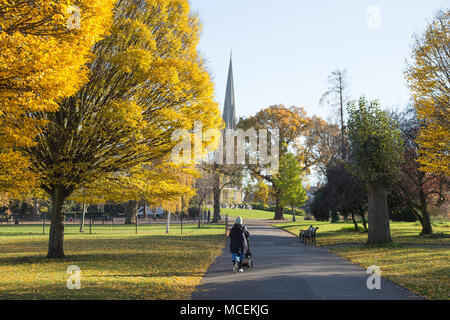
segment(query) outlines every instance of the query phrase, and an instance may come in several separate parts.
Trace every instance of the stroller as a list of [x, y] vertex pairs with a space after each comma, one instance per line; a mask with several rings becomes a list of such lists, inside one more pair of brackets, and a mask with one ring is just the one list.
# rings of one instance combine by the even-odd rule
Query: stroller
[[248, 237], [246, 237], [247, 243], [247, 251], [245, 255], [245, 259], [242, 263], [242, 267], [245, 268], [249, 269], [253, 269], [253, 262], [252, 255], [250, 249], [250, 242]]

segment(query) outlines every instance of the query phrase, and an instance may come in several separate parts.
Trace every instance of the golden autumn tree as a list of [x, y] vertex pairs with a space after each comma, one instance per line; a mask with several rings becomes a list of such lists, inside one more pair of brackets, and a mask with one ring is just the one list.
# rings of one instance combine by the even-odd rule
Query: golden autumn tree
[[[279, 132], [279, 158], [288, 152], [288, 148], [299, 146], [298, 139], [306, 133], [309, 121], [307, 117], [306, 112], [303, 108], [294, 106], [287, 108], [282, 105], [274, 105], [259, 112], [254, 116], [239, 120], [238, 127], [246, 130], [253, 127], [255, 130], [264, 129], [270, 130], [277, 129]], [[258, 179], [263, 179], [271, 185], [271, 192], [275, 199], [275, 213], [274, 220], [284, 220], [283, 212], [283, 208], [281, 204], [281, 191], [275, 183], [276, 173], [272, 173], [264, 172], [259, 165], [248, 165], [247, 167], [252, 175]], [[306, 162], [301, 153], [298, 151], [299, 161], [302, 166], [302, 170], [308, 170], [309, 166], [305, 164]]]
[[260, 178], [256, 186], [255, 195], [255, 201], [258, 202], [263, 205], [268, 205], [269, 199], [269, 186], [261, 179]]
[[83, 204], [82, 222], [87, 204], [95, 204], [104, 203], [112, 201], [117, 202], [128, 202], [129, 209], [127, 213], [126, 224], [136, 223], [138, 202], [144, 202], [153, 207], [163, 207], [168, 210], [177, 211], [183, 206], [183, 201], [187, 200], [194, 196], [195, 192], [193, 185], [198, 173], [192, 165], [175, 164], [168, 159], [164, 159], [164, 161], [157, 161], [153, 163], [144, 164], [140, 164], [123, 172], [113, 173], [102, 178], [94, 180], [91, 184], [78, 188], [69, 198]]
[[434, 20], [427, 26], [426, 30], [421, 36], [417, 36], [413, 45], [412, 62], [407, 73], [408, 82], [412, 92], [414, 104], [418, 117], [421, 122], [421, 129], [417, 141], [419, 145], [420, 156], [418, 160], [421, 164], [423, 171], [437, 174], [441, 173], [450, 174], [450, 80], [449, 72], [450, 68], [450, 9], [439, 11]]
[[18, 150], [19, 147], [27, 147], [33, 145], [33, 139], [45, 122], [40, 119], [27, 117], [29, 112], [53, 111], [58, 108], [57, 100], [73, 94], [87, 81], [88, 70], [84, 65], [94, 57], [90, 52], [91, 46], [108, 32], [112, 19], [113, 0], [98, 1], [94, 0], [64, 1], [36, 0], [0, 0], [0, 192], [5, 200], [10, 196], [17, 196], [27, 191], [34, 180], [33, 174], [27, 169], [29, 162]]
[[313, 167], [317, 173], [323, 176], [326, 176], [327, 168], [329, 164], [341, 158], [342, 150], [349, 150], [348, 138], [344, 138], [344, 148], [342, 148], [342, 132], [338, 125], [330, 123], [315, 115], [308, 119], [308, 123], [303, 141], [297, 141], [296, 148], [301, 158], [303, 166], [308, 168]]
[[[114, 21], [110, 35], [94, 45], [95, 60], [88, 65], [91, 79], [75, 95], [59, 102], [59, 109], [55, 112], [34, 112], [30, 114], [34, 119], [47, 121], [45, 129], [37, 136], [36, 145], [25, 149], [32, 162], [32, 171], [43, 173], [40, 186], [50, 195], [52, 206], [48, 258], [63, 258], [64, 222], [63, 204], [67, 198], [82, 188], [91, 187], [114, 176], [135, 180], [128, 183], [134, 187], [142, 182], [146, 174], [155, 174], [153, 181], [164, 181], [165, 173], [151, 170], [141, 174], [141, 170], [159, 164], [170, 156], [172, 149], [179, 141], [172, 141], [172, 135], [176, 129], [194, 130], [196, 120], [202, 122], [204, 130], [214, 129], [221, 124], [219, 110], [214, 100], [213, 84], [197, 51], [200, 28], [200, 23], [196, 15], [192, 14], [187, 0], [166, 1], [162, 0], [146, 1], [118, 0], [114, 12]], [[125, 184], [119, 183], [116, 188], [122, 188]]]

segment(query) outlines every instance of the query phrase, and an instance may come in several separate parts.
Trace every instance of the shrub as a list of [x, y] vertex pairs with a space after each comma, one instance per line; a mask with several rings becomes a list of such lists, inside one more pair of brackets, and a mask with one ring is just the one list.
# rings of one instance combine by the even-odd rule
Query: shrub
[[333, 223], [337, 223], [339, 220], [339, 216], [338, 212], [334, 211], [332, 211], [331, 216], [331, 222]]
[[397, 210], [392, 210], [394, 211], [390, 212], [390, 218], [392, 221], [401, 222], [399, 221], [406, 222], [416, 222], [417, 220], [416, 216], [414, 214], [410, 209], [406, 208], [404, 208]]
[[[298, 216], [303, 216], [305, 215], [305, 211], [301, 209], [294, 209], [295, 215]], [[284, 210], [284, 214], [290, 214], [288, 215], [292, 214], [292, 209], [285, 208]]]
[[250, 205], [252, 206], [252, 210], [256, 210], [267, 211], [275, 212], [275, 208], [272, 206], [265, 205], [260, 203], [251, 203]]
[[314, 195], [314, 199], [310, 205], [311, 214], [313, 215], [316, 221], [329, 221], [329, 215], [330, 209], [327, 200], [326, 201], [328, 194], [328, 190], [326, 187], [322, 187], [316, 191]]
[[199, 213], [199, 208], [197, 207], [190, 207], [188, 208], [188, 212], [189, 218], [191, 218], [198, 217]]

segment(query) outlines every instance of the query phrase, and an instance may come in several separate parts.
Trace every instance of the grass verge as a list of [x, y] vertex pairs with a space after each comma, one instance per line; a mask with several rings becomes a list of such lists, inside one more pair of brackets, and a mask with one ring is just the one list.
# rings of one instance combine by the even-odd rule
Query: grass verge
[[[336, 223], [312, 221], [306, 221], [302, 219], [295, 223], [285, 223], [275, 224], [274, 226], [280, 228], [293, 234], [298, 235], [300, 230], [306, 229], [311, 225], [319, 228], [317, 231], [317, 246], [328, 246], [342, 244], [364, 244], [367, 239], [367, 233], [363, 231], [361, 224], [359, 232], [356, 232], [352, 222], [340, 222]], [[446, 222], [437, 222], [433, 223], [434, 236], [420, 236], [421, 228], [420, 223], [416, 222], [390, 222], [391, 231], [391, 235], [394, 242], [402, 244], [420, 244], [443, 245], [450, 245], [450, 223]]]
[[383, 276], [403, 286], [425, 298], [431, 299], [446, 300], [450, 299], [450, 242], [450, 222], [434, 222], [433, 227], [435, 234], [431, 236], [420, 236], [421, 227], [419, 223], [403, 222], [391, 222], [391, 233], [394, 243], [386, 245], [370, 246], [363, 245], [367, 239], [367, 234], [361, 230], [357, 233], [352, 222], [341, 222], [333, 224], [329, 222], [306, 221], [302, 220], [295, 223], [285, 223], [273, 225], [291, 233], [298, 235], [300, 229], [306, 229], [311, 225], [318, 226], [317, 241], [317, 246], [328, 246], [339, 245], [328, 250], [365, 268], [374, 265], [379, 266]]
[[417, 247], [395, 246], [386, 246], [370, 247], [363, 246], [357, 247], [332, 248], [330, 251], [352, 262], [360, 265], [365, 268], [375, 265], [380, 267], [382, 275], [392, 281], [404, 286], [413, 292], [427, 299], [444, 300], [450, 300], [450, 252], [449, 248], [437, 247]]
[[[65, 251], [67, 258], [63, 260], [50, 260], [45, 258], [49, 236], [10, 236], [0, 237], [0, 299], [87, 299], [91, 300], [104, 299], [168, 299], [172, 300], [187, 299], [198, 284], [209, 266], [221, 252], [224, 244], [224, 230], [212, 227], [209, 231], [201, 230], [201, 234], [192, 233], [188, 236], [128, 235], [113, 236], [101, 235], [66, 235], [65, 240]], [[66, 284], [69, 275], [65, 272], [70, 265], [78, 265], [81, 270], [81, 290], [68, 290]]]

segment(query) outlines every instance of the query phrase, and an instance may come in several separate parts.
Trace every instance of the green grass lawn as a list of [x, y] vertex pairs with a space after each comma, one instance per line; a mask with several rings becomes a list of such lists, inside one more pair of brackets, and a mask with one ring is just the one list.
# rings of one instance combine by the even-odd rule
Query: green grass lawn
[[[275, 214], [274, 212], [264, 211], [260, 210], [240, 209], [235, 209], [221, 208], [221, 215], [223, 216], [228, 215], [231, 217], [235, 217], [240, 216], [244, 219], [273, 219]], [[284, 215], [285, 219], [292, 219], [292, 215], [288, 215], [286, 214]]]
[[[360, 231], [356, 232], [352, 222], [340, 222], [336, 223], [312, 221], [306, 221], [302, 218], [295, 223], [284, 223], [274, 225], [298, 236], [300, 230], [306, 229], [311, 225], [319, 228], [317, 231], [317, 246], [326, 246], [340, 244], [364, 244], [367, 239], [367, 233], [362, 230], [362, 226], [360, 223]], [[390, 224], [392, 237], [394, 242], [404, 244], [437, 244], [450, 245], [450, 222], [437, 222], [433, 223], [434, 236], [419, 236], [421, 229], [420, 222], [391, 222]]]
[[446, 300], [450, 300], [450, 248], [438, 247], [425, 247], [389, 246], [382, 246], [368, 247], [362, 246], [354, 247], [334, 248], [330, 250], [332, 252], [366, 268], [372, 265], [376, 265], [380, 267], [382, 275], [391, 280], [408, 288], [409, 290], [429, 299]]
[[[45, 258], [48, 242], [48, 236], [36, 235], [16, 236], [12, 235], [0, 236], [0, 299], [188, 299], [209, 266], [221, 252], [224, 245], [224, 229], [212, 226], [191, 232], [183, 237], [176, 235], [135, 235], [131, 234], [111, 235], [66, 235], [64, 245], [67, 258], [63, 260], [50, 260]], [[81, 290], [67, 290], [66, 282], [69, 276], [66, 271], [69, 265], [78, 265], [81, 270]]]
[[317, 237], [317, 246], [324, 246], [341, 245], [330, 249], [330, 251], [344, 258], [365, 268], [374, 265], [379, 266], [383, 276], [406, 287], [410, 290], [428, 299], [450, 299], [450, 246], [450, 222], [433, 222], [435, 236], [420, 236], [421, 227], [419, 223], [403, 222], [391, 222], [391, 232], [394, 243], [386, 245], [368, 246], [363, 245], [367, 239], [367, 233], [355, 231], [353, 223], [349, 222], [341, 222], [333, 224], [329, 222], [306, 221], [302, 220], [295, 223], [288, 223], [276, 224], [275, 226], [297, 235], [300, 229], [306, 229], [311, 225], [318, 226]]

